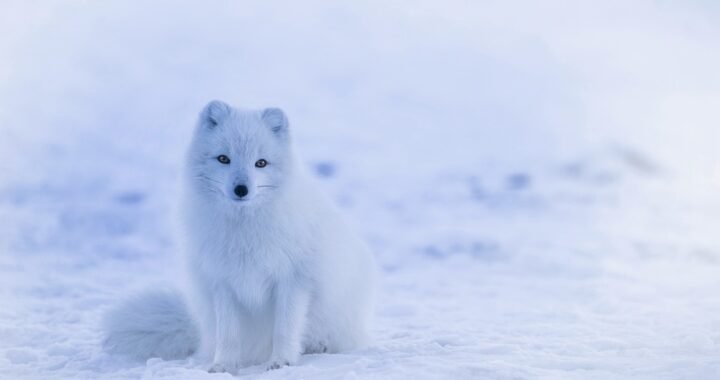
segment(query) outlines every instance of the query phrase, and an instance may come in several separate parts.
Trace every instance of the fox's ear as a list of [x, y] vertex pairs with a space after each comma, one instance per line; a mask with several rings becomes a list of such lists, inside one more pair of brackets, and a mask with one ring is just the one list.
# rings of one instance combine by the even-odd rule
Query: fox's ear
[[280, 136], [286, 136], [288, 128], [288, 120], [284, 112], [279, 108], [273, 108], [265, 108], [262, 113], [262, 119], [265, 124], [276, 134]]
[[231, 111], [231, 107], [227, 104], [221, 101], [217, 100], [213, 100], [205, 106], [200, 114], [200, 125], [205, 127], [212, 128], [216, 127], [219, 124], [229, 115]]

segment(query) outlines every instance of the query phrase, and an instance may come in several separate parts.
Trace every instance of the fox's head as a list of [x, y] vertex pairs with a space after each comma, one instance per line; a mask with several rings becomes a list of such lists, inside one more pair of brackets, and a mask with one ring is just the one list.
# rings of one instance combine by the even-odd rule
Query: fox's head
[[218, 197], [239, 206], [253, 204], [261, 200], [271, 198], [281, 190], [292, 168], [287, 118], [282, 110], [277, 108], [267, 108], [263, 110], [242, 110], [234, 108], [221, 101], [211, 101], [201, 112], [188, 156], [188, 172], [193, 188], [203, 194], [213, 197]]

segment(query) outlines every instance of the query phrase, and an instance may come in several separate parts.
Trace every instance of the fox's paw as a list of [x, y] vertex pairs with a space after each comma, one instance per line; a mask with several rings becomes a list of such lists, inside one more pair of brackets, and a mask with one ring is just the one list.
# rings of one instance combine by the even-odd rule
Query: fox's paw
[[289, 366], [290, 362], [286, 360], [272, 360], [267, 364], [267, 369], [268, 371], [282, 368], [282, 367]]
[[213, 363], [211, 367], [208, 370], [209, 373], [231, 373], [231, 374], [235, 372], [235, 370], [234, 366], [228, 364], [222, 363]]
[[303, 354], [316, 354], [327, 353], [328, 351], [327, 345], [325, 342], [321, 341], [314, 341], [316, 342], [306, 344], [304, 348]]

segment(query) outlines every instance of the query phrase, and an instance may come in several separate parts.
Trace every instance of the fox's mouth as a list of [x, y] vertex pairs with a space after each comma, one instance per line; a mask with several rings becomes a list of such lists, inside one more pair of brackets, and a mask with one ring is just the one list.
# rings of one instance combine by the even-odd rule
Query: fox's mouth
[[[233, 194], [226, 194], [227, 198], [234, 203], [247, 203], [257, 198], [262, 198], [264, 191], [261, 191], [252, 196], [245, 196], [241, 198], [236, 196]], [[264, 189], [273, 190], [279, 188], [279, 186], [273, 185], [259, 185], [255, 187], [259, 189]]]

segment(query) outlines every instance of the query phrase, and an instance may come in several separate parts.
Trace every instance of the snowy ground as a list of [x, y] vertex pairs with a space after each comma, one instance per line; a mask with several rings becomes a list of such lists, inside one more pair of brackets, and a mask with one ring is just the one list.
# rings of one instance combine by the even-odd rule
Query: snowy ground
[[99, 322], [103, 312], [129, 292], [151, 286], [165, 286], [177, 277], [176, 201], [179, 167], [197, 111], [213, 97], [249, 107], [279, 105], [289, 113], [298, 151], [376, 253], [384, 271], [373, 345], [357, 352], [303, 357], [301, 365], [270, 372], [251, 367], [242, 374], [248, 378], [649, 379], [720, 379], [720, 99], [720, 7], [713, 1], [577, 2], [365, 2], [361, 4], [232, 2], [156, 2], [4, 1], [0, 6], [0, 335], [0, 379], [220, 379], [230, 375], [205, 373], [203, 363], [184, 361], [133, 363], [101, 352]]

